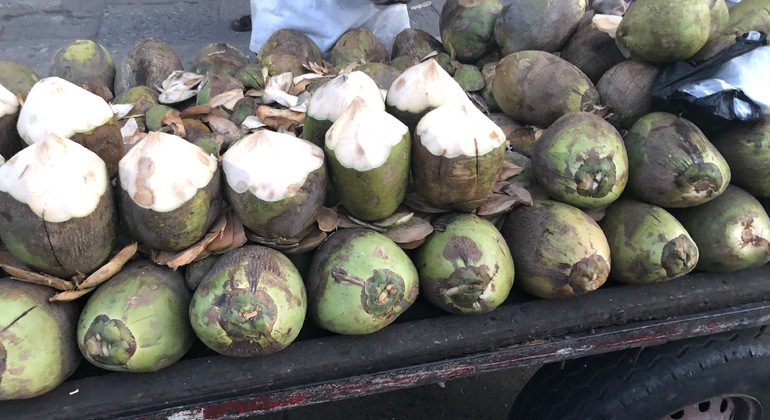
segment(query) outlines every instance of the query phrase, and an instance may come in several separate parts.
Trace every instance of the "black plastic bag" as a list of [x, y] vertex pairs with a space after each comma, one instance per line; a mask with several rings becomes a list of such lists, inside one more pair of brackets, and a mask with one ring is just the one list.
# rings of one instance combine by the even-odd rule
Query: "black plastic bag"
[[688, 61], [679, 61], [666, 66], [661, 70], [653, 84], [653, 110], [676, 114], [693, 122], [706, 133], [716, 132], [728, 127], [737, 121], [750, 121], [759, 119], [762, 115], [761, 107], [747, 96], [742, 90], [728, 87], [714, 89], [715, 93], [700, 97], [691, 94], [685, 91], [694, 84], [705, 82], [713, 83], [715, 87], [718, 82], [714, 76], [726, 62], [767, 44], [767, 34], [754, 32], [738, 38], [735, 43], [711, 59], [699, 64]]

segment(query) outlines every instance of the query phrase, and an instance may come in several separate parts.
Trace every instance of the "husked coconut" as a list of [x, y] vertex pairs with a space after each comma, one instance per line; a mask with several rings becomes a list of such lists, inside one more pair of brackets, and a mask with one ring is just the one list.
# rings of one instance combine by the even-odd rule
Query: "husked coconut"
[[20, 107], [19, 98], [0, 83], [0, 154], [9, 158], [23, 148], [24, 144], [18, 133], [16, 126], [18, 121]]
[[119, 176], [118, 205], [122, 222], [131, 235], [140, 242], [154, 249], [172, 251], [184, 250], [202, 238], [218, 215], [221, 203], [220, 173], [217, 159], [199, 147], [177, 136], [160, 132], [151, 132], [131, 149], [119, 163]]
[[323, 150], [309, 142], [290, 135], [266, 130], [260, 130], [239, 140], [224, 153], [222, 163], [225, 179], [224, 187], [226, 199], [245, 226], [263, 238], [296, 238], [306, 231], [314, 222], [325, 197], [326, 173]]
[[30, 145], [45, 140], [50, 133], [70, 139], [84, 146], [95, 153], [106, 163], [110, 177], [117, 171], [117, 163], [123, 157], [124, 149], [122, 134], [111, 107], [104, 99], [68, 81], [58, 77], [48, 77], [37, 82], [30, 91], [20, 112], [17, 127], [18, 133], [25, 142]]
[[0, 220], [0, 237], [7, 248], [16, 258], [31, 268], [62, 278], [68, 278], [79, 273], [90, 273], [101, 265], [108, 257], [114, 245], [116, 226], [113, 196], [104, 162], [92, 152], [71, 140], [51, 134], [44, 140], [33, 144], [19, 152], [0, 167], [0, 213], [5, 215]]

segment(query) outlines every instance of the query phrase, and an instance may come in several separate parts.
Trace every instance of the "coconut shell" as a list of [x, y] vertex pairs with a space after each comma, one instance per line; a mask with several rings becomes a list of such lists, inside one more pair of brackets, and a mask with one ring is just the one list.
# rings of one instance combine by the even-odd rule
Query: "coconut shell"
[[79, 39], [66, 44], [57, 51], [52, 59], [48, 75], [60, 77], [82, 87], [89, 86], [102, 86], [113, 92], [116, 69], [115, 64], [108, 50], [103, 45], [91, 40]]
[[389, 55], [386, 48], [373, 32], [365, 28], [352, 28], [345, 32], [337, 41], [329, 52], [329, 60], [334, 67], [343, 67], [351, 63], [370, 62], [384, 63], [389, 61]]
[[602, 104], [609, 107], [610, 113], [606, 118], [608, 122], [619, 128], [628, 129], [640, 118], [652, 112], [652, 85], [659, 72], [659, 68], [653, 65], [634, 60], [627, 60], [616, 65], [609, 69], [599, 80], [596, 87], [600, 95]]
[[136, 86], [147, 86], [153, 88], [160, 85], [174, 71], [184, 69], [183, 64], [171, 46], [163, 40], [148, 38], [137, 42], [129, 51], [117, 69], [114, 86], [116, 95]]
[[464, 63], [471, 63], [479, 59], [494, 49], [496, 45], [494, 34], [495, 22], [502, 10], [503, 6], [499, 0], [449, 0], [444, 5], [441, 11], [439, 22], [439, 30], [442, 42], [447, 51], [453, 54], [456, 59]]
[[747, 191], [756, 197], [770, 198], [770, 116], [765, 115], [759, 121], [736, 124], [717, 134], [712, 139], [714, 145], [725, 159], [731, 170], [732, 177], [731, 182]]
[[245, 54], [235, 47], [226, 43], [209, 43], [200, 50], [191, 64], [190, 71], [203, 75], [210, 71], [235, 77], [238, 72], [249, 64], [249, 59]]
[[16, 95], [20, 96], [24, 101], [32, 87], [40, 78], [36, 72], [30, 67], [19, 62], [7, 60], [0, 60], [0, 85], [2, 85]]
[[312, 62], [317, 64], [321, 64], [323, 60], [323, 56], [317, 45], [306, 35], [298, 31], [290, 29], [280, 29], [272, 34], [262, 46], [257, 54], [257, 60], [263, 65], [268, 68], [268, 72], [271, 77], [285, 72], [290, 72], [295, 76], [305, 73], [309, 71], [304, 66]]
[[517, 121], [541, 127], [547, 127], [563, 115], [572, 112], [591, 111], [599, 104], [599, 94], [590, 79], [571, 63], [550, 53], [541, 51], [523, 51], [508, 55], [498, 63], [492, 83], [492, 93], [501, 110]]
[[416, 28], [407, 28], [397, 35], [392, 46], [391, 55], [391, 59], [394, 60], [399, 57], [408, 57], [418, 62], [433, 53], [439, 53], [446, 52], [442, 43], [432, 35], [424, 30]]
[[597, 26], [592, 19], [585, 19], [566, 43], [561, 51], [560, 57], [573, 64], [585, 74], [593, 83], [597, 83], [605, 72], [615, 65], [627, 60], [618, 48], [615, 39]]
[[559, 50], [576, 29], [587, 7], [586, 0], [514, 0], [504, 6], [495, 23], [494, 34], [496, 42], [505, 56], [515, 52], [529, 50], [538, 50], [548, 52], [554, 52]]

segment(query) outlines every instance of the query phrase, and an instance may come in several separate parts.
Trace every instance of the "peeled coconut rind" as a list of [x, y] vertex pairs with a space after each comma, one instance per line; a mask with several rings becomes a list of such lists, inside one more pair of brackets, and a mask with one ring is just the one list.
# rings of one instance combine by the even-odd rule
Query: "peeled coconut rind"
[[456, 59], [465, 63], [474, 62], [495, 48], [494, 30], [495, 22], [503, 7], [502, 3], [498, 0], [449, 0], [442, 8], [439, 21], [439, 29], [442, 43], [448, 51], [453, 52]]
[[360, 98], [370, 107], [381, 110], [385, 110], [385, 101], [380, 89], [371, 77], [361, 71], [355, 71], [340, 75], [325, 83], [314, 92], [309, 101], [301, 137], [322, 148], [326, 133], [331, 126], [356, 98]]
[[129, 51], [121, 63], [116, 69], [116, 73], [114, 87], [116, 95], [135, 86], [147, 86], [153, 88], [160, 86], [175, 70], [183, 70], [183, 64], [171, 46], [167, 42], [157, 39], [147, 38], [137, 42]]
[[262, 237], [271, 238], [294, 238], [303, 232], [315, 222], [317, 213], [323, 204], [326, 188], [326, 170], [323, 150], [314, 144], [287, 134], [261, 130], [243, 138], [234, 144], [222, 157], [222, 166], [226, 183], [224, 187], [226, 199], [245, 226]]
[[506, 136], [500, 128], [473, 105], [467, 102], [445, 104], [424, 115], [416, 127], [411, 166], [413, 181], [416, 192], [434, 206], [467, 211], [475, 209], [490, 193], [504, 162], [506, 146]]
[[75, 332], [79, 311], [77, 305], [67, 302], [50, 303], [49, 299], [55, 294], [55, 290], [45, 286], [26, 283], [10, 278], [2, 278], [0, 282], [0, 401], [32, 398], [48, 392], [56, 388], [74, 373], [82, 359], [76, 345]]
[[576, 112], [561, 117], [545, 130], [533, 146], [532, 161], [535, 176], [540, 184], [552, 198], [580, 208], [592, 210], [606, 207], [620, 197], [628, 182], [628, 159], [622, 137], [613, 126], [603, 119], [590, 113]]
[[209, 348], [223, 355], [245, 357], [271, 354], [286, 348], [297, 338], [306, 317], [308, 303], [305, 285], [297, 269], [285, 255], [268, 247], [253, 245], [247, 245], [222, 255], [205, 276], [194, 293], [189, 314], [194, 331], [200, 340]]
[[23, 148], [24, 144], [18, 133], [16, 126], [17, 125], [20, 108], [20, 104], [15, 94], [14, 94], [0, 83], [0, 154], [9, 158]]
[[434, 231], [418, 249], [414, 261], [420, 280], [420, 286], [423, 296], [434, 305], [446, 311], [461, 314], [478, 314], [492, 311], [505, 301], [513, 285], [514, 279], [514, 264], [509, 248], [502, 235], [492, 223], [473, 214], [451, 213], [435, 220], [434, 225], [441, 228]]
[[0, 210], [7, 216], [0, 219], [0, 237], [5, 245], [15, 257], [30, 267], [58, 277], [68, 278], [78, 273], [90, 273], [105, 261], [113, 247], [116, 229], [116, 220], [112, 191], [110, 187], [104, 162], [92, 152], [72, 141], [51, 134], [46, 140], [34, 144], [24, 149], [0, 167]]
[[102, 45], [92, 40], [78, 39], [66, 44], [57, 51], [52, 59], [49, 75], [63, 78], [79, 86], [87, 85], [103, 86], [113, 92], [116, 70], [115, 64], [108, 50]]
[[610, 269], [610, 249], [605, 235], [595, 221], [583, 211], [570, 205], [550, 200], [537, 200], [530, 206], [520, 206], [513, 209], [505, 218], [501, 231], [511, 251], [516, 269], [516, 283], [529, 293], [542, 298], [564, 298], [588, 293], [597, 289], [606, 282]]
[[587, 6], [587, 0], [514, 0], [505, 5], [495, 22], [494, 33], [495, 40], [504, 55], [526, 50], [538, 50], [548, 52], [554, 52], [559, 50], [578, 26]]
[[181, 359], [192, 345], [194, 337], [188, 316], [191, 293], [185, 286], [183, 274], [167, 267], [156, 265], [147, 260], [139, 260], [130, 263], [106, 283], [100, 286], [89, 298], [81, 313], [77, 330], [77, 342], [83, 356], [91, 363], [103, 369], [114, 371], [141, 372], [153, 372], [166, 367]]
[[336, 333], [354, 335], [374, 333], [392, 323], [414, 303], [419, 291], [419, 278], [414, 264], [402, 249], [383, 234], [363, 228], [352, 228], [336, 231], [321, 245], [312, 258], [307, 281], [309, 306], [308, 311], [310, 318], [320, 327]]
[[721, 195], [706, 203], [693, 207], [677, 210], [673, 213], [691, 235], [701, 253], [696, 269], [700, 271], [713, 272], [730, 272], [763, 265], [770, 262], [770, 218], [760, 202], [746, 191], [731, 184]]
[[722, 154], [731, 170], [731, 182], [747, 191], [756, 197], [770, 198], [770, 116], [766, 115], [759, 120], [752, 122], [745, 122], [734, 125], [715, 135], [712, 139], [712, 143]]
[[177, 136], [160, 132], [150, 132], [146, 137], [134, 146], [119, 163], [119, 183], [118, 204], [122, 222], [135, 239], [155, 249], [174, 251], [186, 248], [198, 241], [207, 231], [218, 215], [221, 204], [220, 172], [216, 158], [202, 149]]
[[610, 278], [626, 284], [646, 284], [676, 279], [690, 272], [695, 268], [699, 258], [698, 248], [688, 232], [674, 216], [663, 208], [631, 199], [624, 198], [614, 203], [607, 210], [599, 224], [607, 238], [612, 256]]
[[394, 213], [405, 197], [409, 178], [409, 168], [411, 149], [411, 139], [408, 127], [384, 110], [370, 107], [361, 100], [356, 99], [331, 127], [326, 134], [324, 150], [328, 161], [330, 178], [335, 191], [341, 203], [351, 214], [364, 220], [375, 221], [383, 219]]

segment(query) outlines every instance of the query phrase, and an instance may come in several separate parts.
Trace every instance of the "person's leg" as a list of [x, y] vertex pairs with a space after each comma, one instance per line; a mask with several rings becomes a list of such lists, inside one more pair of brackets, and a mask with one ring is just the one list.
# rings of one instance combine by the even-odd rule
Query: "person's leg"
[[250, 31], [252, 27], [251, 20], [251, 14], [247, 15], [244, 15], [239, 18], [232, 21], [231, 24], [231, 30], [238, 32], [246, 32]]

